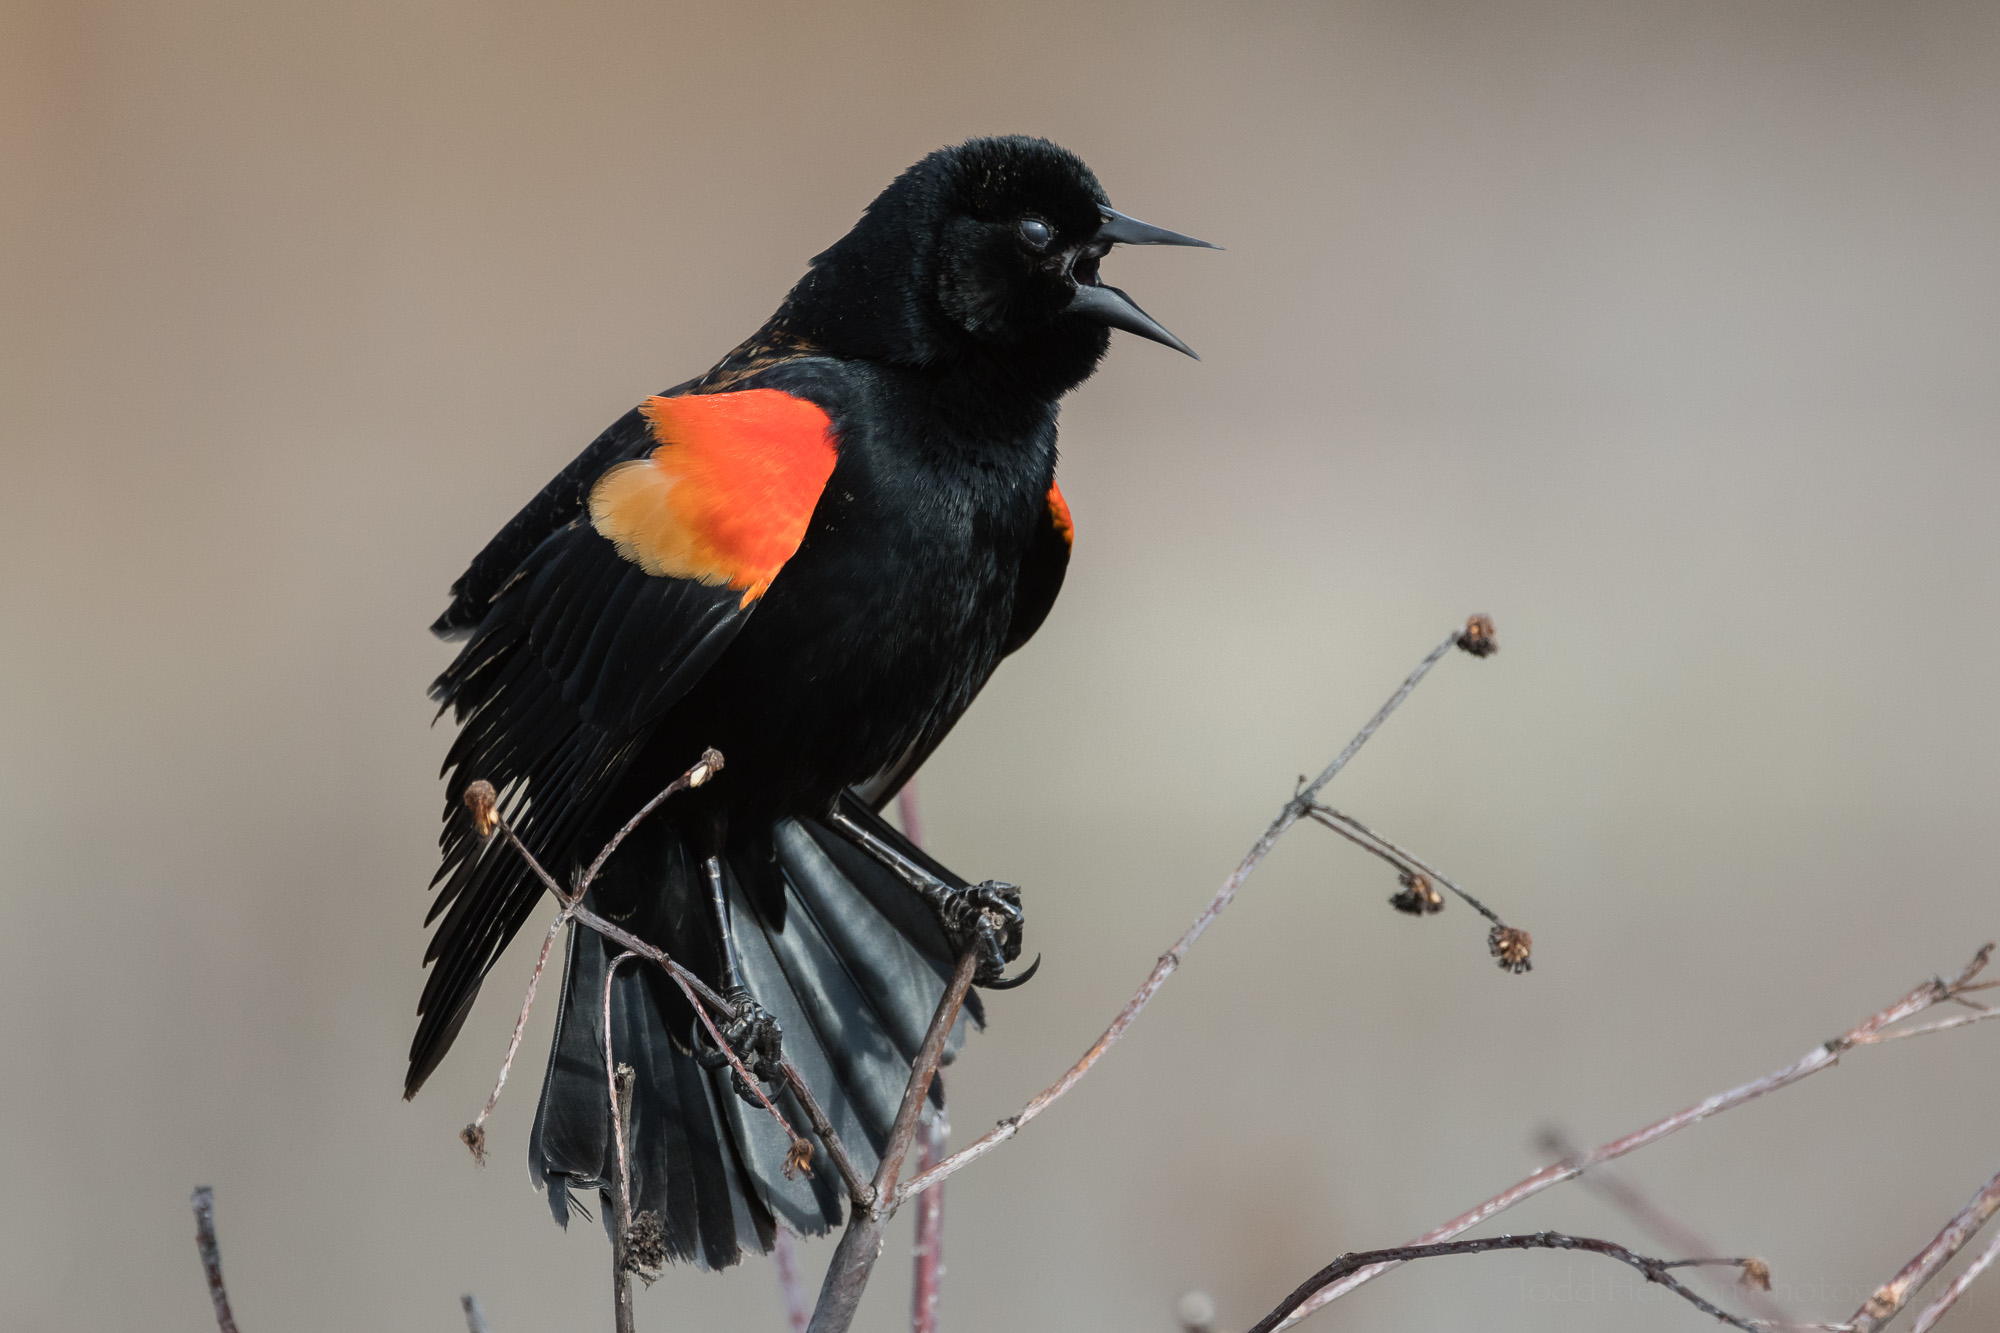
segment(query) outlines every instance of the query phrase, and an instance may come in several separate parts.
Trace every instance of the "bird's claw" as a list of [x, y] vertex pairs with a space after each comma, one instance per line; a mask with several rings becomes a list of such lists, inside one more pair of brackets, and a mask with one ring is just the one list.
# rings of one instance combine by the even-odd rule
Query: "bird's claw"
[[[743, 987], [733, 987], [723, 992], [736, 1014], [718, 1025], [724, 1040], [744, 1070], [761, 1083], [774, 1083], [782, 1078], [782, 1030], [775, 1018]], [[696, 1060], [706, 1068], [732, 1067], [731, 1082], [738, 1096], [754, 1105], [763, 1104], [757, 1093], [733, 1067], [723, 1050], [696, 1050]]]
[[1010, 983], [1003, 980], [1006, 966], [1020, 956], [1024, 921], [1019, 886], [991, 880], [965, 888], [949, 890], [941, 896], [938, 908], [942, 924], [954, 953], [962, 954], [969, 949], [976, 951], [978, 961], [973, 980], [976, 986], [1005, 988]]

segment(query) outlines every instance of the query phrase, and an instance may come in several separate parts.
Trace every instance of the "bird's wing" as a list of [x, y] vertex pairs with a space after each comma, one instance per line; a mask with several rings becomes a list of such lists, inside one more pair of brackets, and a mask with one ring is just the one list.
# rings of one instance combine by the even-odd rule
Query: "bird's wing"
[[[540, 898], [541, 886], [510, 849], [481, 841], [460, 801], [472, 780], [491, 782], [516, 833], [557, 874], [559, 856], [595, 812], [657, 720], [720, 656], [803, 538], [836, 456], [830, 419], [818, 404], [778, 390], [764, 389], [652, 399], [591, 447], [492, 543], [456, 587], [453, 608], [439, 624], [451, 631], [474, 613], [470, 639], [431, 691], [462, 727], [446, 759], [447, 805], [439, 892], [427, 919], [443, 915], [425, 957], [434, 966], [424, 992], [406, 1092], [412, 1094], [448, 1048], [486, 972]], [[498, 564], [519, 548], [512, 567], [498, 573]]]
[[[1023, 560], [1017, 580], [1013, 610], [1002, 653], [1003, 657], [1019, 649], [1037, 632], [1051, 610], [1063, 584], [1073, 542], [1073, 525], [1070, 512], [1058, 486], [1052, 484]], [[912, 778], [953, 727], [961, 711], [934, 732], [921, 737], [892, 767], [855, 791], [868, 807], [878, 811]]]

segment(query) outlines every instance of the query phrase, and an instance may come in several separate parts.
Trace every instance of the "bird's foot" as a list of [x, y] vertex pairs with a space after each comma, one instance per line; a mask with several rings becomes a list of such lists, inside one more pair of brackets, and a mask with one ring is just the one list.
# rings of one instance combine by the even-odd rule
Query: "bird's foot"
[[[760, 1083], [777, 1083], [783, 1076], [782, 1031], [777, 1021], [746, 989], [739, 986], [726, 989], [723, 994], [735, 1011], [735, 1016], [717, 1025], [724, 1039], [744, 1070]], [[731, 1081], [737, 1095], [754, 1105], [762, 1105], [762, 1100], [730, 1063], [727, 1054], [720, 1050], [697, 1050], [697, 1062], [708, 1068], [732, 1067]]]
[[1033, 974], [1038, 962], [1012, 981], [1003, 979], [1006, 966], [1020, 957], [1024, 919], [1019, 886], [992, 880], [959, 889], [939, 885], [931, 901], [953, 951], [961, 955], [969, 949], [975, 951], [978, 960], [973, 983], [987, 989], [1004, 989], [1020, 984]]

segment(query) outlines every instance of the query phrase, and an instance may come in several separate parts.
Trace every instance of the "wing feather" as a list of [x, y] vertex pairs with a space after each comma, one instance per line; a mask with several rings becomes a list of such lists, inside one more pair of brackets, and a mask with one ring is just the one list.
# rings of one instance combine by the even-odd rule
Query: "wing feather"
[[[433, 629], [469, 638], [431, 692], [462, 728], [446, 758], [447, 800], [428, 964], [405, 1095], [412, 1095], [445, 1054], [491, 965], [533, 910], [544, 888], [510, 848], [477, 836], [461, 798], [472, 780], [487, 780], [499, 792], [512, 829], [552, 873], [563, 874], [573, 848], [663, 716], [723, 654], [801, 539], [835, 458], [828, 418], [819, 406], [775, 390], [753, 389], [686, 399], [655, 399], [608, 430], [509, 523], [454, 586], [454, 601]], [[666, 482], [625, 495], [609, 526], [590, 511], [599, 487], [634, 468], [666, 467]]]

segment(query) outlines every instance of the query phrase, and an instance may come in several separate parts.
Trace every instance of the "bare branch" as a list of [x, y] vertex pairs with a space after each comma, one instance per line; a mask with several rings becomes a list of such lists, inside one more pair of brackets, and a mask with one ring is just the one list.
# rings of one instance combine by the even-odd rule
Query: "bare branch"
[[[1620, 1210], [1659, 1246], [1682, 1253], [1712, 1253], [1717, 1249], [1704, 1236], [1628, 1180], [1602, 1170], [1592, 1170], [1580, 1176], [1581, 1187], [1594, 1192]], [[1739, 1284], [1745, 1301], [1759, 1318], [1754, 1322], [1781, 1327], [1796, 1326], [1796, 1319], [1768, 1294], [1769, 1269], [1760, 1262], [1745, 1263]], [[1559, 1131], [1551, 1126], [1536, 1137], [1541, 1150], [1560, 1160], [1579, 1157], [1582, 1152]]]
[[[1643, 1148], [1679, 1130], [1794, 1083], [1834, 1065], [1847, 1050], [1876, 1042], [1892, 1026], [1963, 993], [1987, 962], [1995, 945], [1987, 944], [1954, 980], [1931, 979], [1838, 1037], [1823, 1043], [1792, 1063], [1768, 1075], [1723, 1092], [1575, 1158], [1543, 1168], [1476, 1207], [1416, 1239], [1413, 1244], [1437, 1243], [1458, 1235], [1559, 1183], [1573, 1179], [1589, 1168]], [[1397, 1266], [1387, 1261], [1362, 1267], [1332, 1282], [1296, 1308], [1286, 1319], [1287, 1326]]]
[[1928, 1333], [1980, 1275], [2000, 1256], [2000, 1235], [1996, 1238], [1920, 1313], [1909, 1333]]
[[1756, 1261], [1740, 1258], [1714, 1258], [1663, 1260], [1642, 1256], [1612, 1242], [1554, 1232], [1541, 1232], [1355, 1252], [1341, 1256], [1304, 1282], [1247, 1333], [1269, 1333], [1286, 1325], [1292, 1316], [1318, 1289], [1372, 1266], [1393, 1265], [1420, 1259], [1505, 1250], [1551, 1249], [1599, 1254], [1629, 1265], [1720, 1322], [1750, 1333], [1757, 1333], [1758, 1326], [1710, 1303], [1667, 1273], [1670, 1268], [1693, 1266], [1733, 1266], [1740, 1269]]
[[912, 844], [922, 847], [924, 842], [922, 824], [916, 792], [916, 779], [912, 778], [899, 790], [896, 800], [898, 821], [905, 836]]
[[461, 1304], [467, 1327], [467, 1333], [490, 1333], [483, 1311], [476, 1297], [470, 1293], [464, 1293], [461, 1298]]
[[614, 1139], [615, 1169], [618, 1212], [615, 1229], [620, 1233], [629, 1233], [632, 1223], [626, 1127], [629, 1122], [629, 1109], [636, 1076], [631, 1066], [615, 1063], [611, 1015], [611, 997], [618, 968], [636, 955], [627, 952], [614, 957], [606, 965], [602, 999], [602, 1025], [605, 1079]]
[[[1136, 992], [1093, 1045], [1058, 1080], [974, 1142], [910, 1180], [897, 1195], [898, 1204], [940, 1182], [1009, 1139], [1071, 1089], [1119, 1039], [1179, 965], [1186, 952], [1233, 900], [1240, 888], [1287, 831], [1312, 810], [1317, 793], [1338, 774], [1443, 657], [1470, 635], [1470, 629], [1455, 629], [1418, 664], [1386, 702], [1316, 779], [1302, 786], [1262, 834], [1180, 939], [1160, 959]], [[1489, 620], [1476, 642], [1490, 645], [1493, 639]]]
[[804, 1109], [816, 1135], [828, 1152], [848, 1189], [850, 1201], [854, 1207], [863, 1208], [872, 1205], [875, 1196], [873, 1186], [852, 1159], [802, 1073], [787, 1057], [780, 1063], [787, 1083]]
[[601, 871], [608, 859], [646, 817], [673, 795], [682, 790], [700, 787], [724, 767], [724, 756], [711, 747], [706, 749], [694, 765], [634, 813], [600, 851], [578, 882], [575, 897], [580, 898]]
[[210, 1186], [199, 1186], [192, 1192], [191, 1201], [197, 1228], [197, 1243], [220, 1333], [238, 1333], [224, 1282], [214, 1222], [214, 1193]]
[[1315, 804], [1311, 812], [1315, 821], [1329, 828], [1406, 874], [1421, 875], [1443, 886], [1458, 896], [1477, 912], [1495, 925], [1506, 926], [1501, 918], [1471, 894], [1413, 854], [1398, 846], [1352, 816], [1323, 805]]
[[[790, 1161], [802, 1166], [810, 1162], [811, 1150], [745, 1070], [710, 1018], [710, 1010], [727, 1021], [736, 1018], [736, 1007], [699, 977], [678, 964], [665, 951], [601, 917], [583, 904], [583, 897], [612, 854], [646, 817], [677, 792], [702, 785], [724, 766], [723, 754], [709, 747], [698, 762], [641, 807], [606, 844], [578, 879], [574, 892], [566, 892], [520, 840], [500, 810], [492, 786], [482, 781], [469, 784], [465, 799], [482, 834], [503, 836], [563, 907], [550, 926], [531, 978], [493, 1091], [479, 1115], [460, 1134], [478, 1163], [484, 1164], [484, 1124], [496, 1105], [516, 1056], [556, 934], [567, 921], [580, 922], [610, 942], [662, 968], [680, 986], [712, 1038], [792, 1142]], [[786, 1082], [793, 1090], [857, 1204], [873, 1202], [872, 1188], [857, 1169], [820, 1104], [796, 1067], [787, 1059], [781, 1066]]]
[[528, 984], [522, 1005], [492, 1092], [478, 1116], [461, 1132], [461, 1140], [467, 1144], [477, 1165], [485, 1165], [485, 1138], [483, 1126], [497, 1104], [520, 1046], [536, 995], [540, 979], [544, 971], [554, 942], [567, 918], [559, 917], [549, 927]]
[[1920, 1252], [1910, 1260], [1896, 1276], [1875, 1291], [1850, 1320], [1855, 1333], [1874, 1333], [1895, 1316], [1915, 1292], [1936, 1275], [2000, 1208], [2000, 1173], [1996, 1173]]
[[[937, 1308], [943, 1272], [944, 1189], [941, 1184], [917, 1195], [913, 1257], [912, 1308], [911, 1313], [912, 1333], [937, 1333], [938, 1321]], [[919, 1170], [929, 1170], [945, 1156], [949, 1134], [949, 1124], [945, 1111], [939, 1108], [921, 1128]]]
[[677, 969], [669, 974], [677, 982], [717, 1048], [726, 1058], [735, 1074], [754, 1095], [786, 1135], [789, 1143], [785, 1173], [789, 1179], [795, 1169], [805, 1169], [810, 1176], [811, 1145], [801, 1138], [763, 1090], [759, 1081], [753, 1078], [698, 1000], [687, 981]]
[[896, 1190], [897, 1178], [915, 1132], [917, 1121], [949, 1036], [978, 965], [977, 949], [967, 949], [960, 958], [919, 1050], [874, 1181], [872, 1205], [854, 1207], [828, 1269], [810, 1326], [811, 1333], [846, 1333], [881, 1250], [886, 1227], [901, 1199]]
[[792, 1233], [781, 1223], [777, 1228], [773, 1243], [772, 1254], [781, 1296], [785, 1304], [789, 1333], [807, 1333], [811, 1310], [806, 1300], [797, 1264], [796, 1244]]
[[[943, 1274], [944, 1190], [940, 1184], [917, 1197], [913, 1247], [911, 1314], [912, 1333], [937, 1333], [939, 1299]], [[947, 1155], [950, 1122], [942, 1106], [920, 1128], [918, 1170], [927, 1172]], [[920, 849], [924, 843], [917, 779], [913, 777], [899, 790], [896, 800], [898, 821], [906, 838]]]
[[[615, 1200], [610, 1201], [612, 1254], [611, 1271], [613, 1283], [615, 1333], [635, 1333], [636, 1325], [630, 1279], [632, 1274], [630, 1245], [634, 1229], [630, 1205], [629, 1182], [629, 1163], [625, 1148], [632, 1092], [636, 1079], [634, 1068], [628, 1065], [611, 1066], [609, 1031], [607, 1021], [606, 1034], [607, 1071], [611, 1100], [611, 1116], [616, 1138], [616, 1153], [613, 1165]], [[608, 1012], [609, 972], [615, 972], [616, 962], [608, 969], [606, 991]]]

